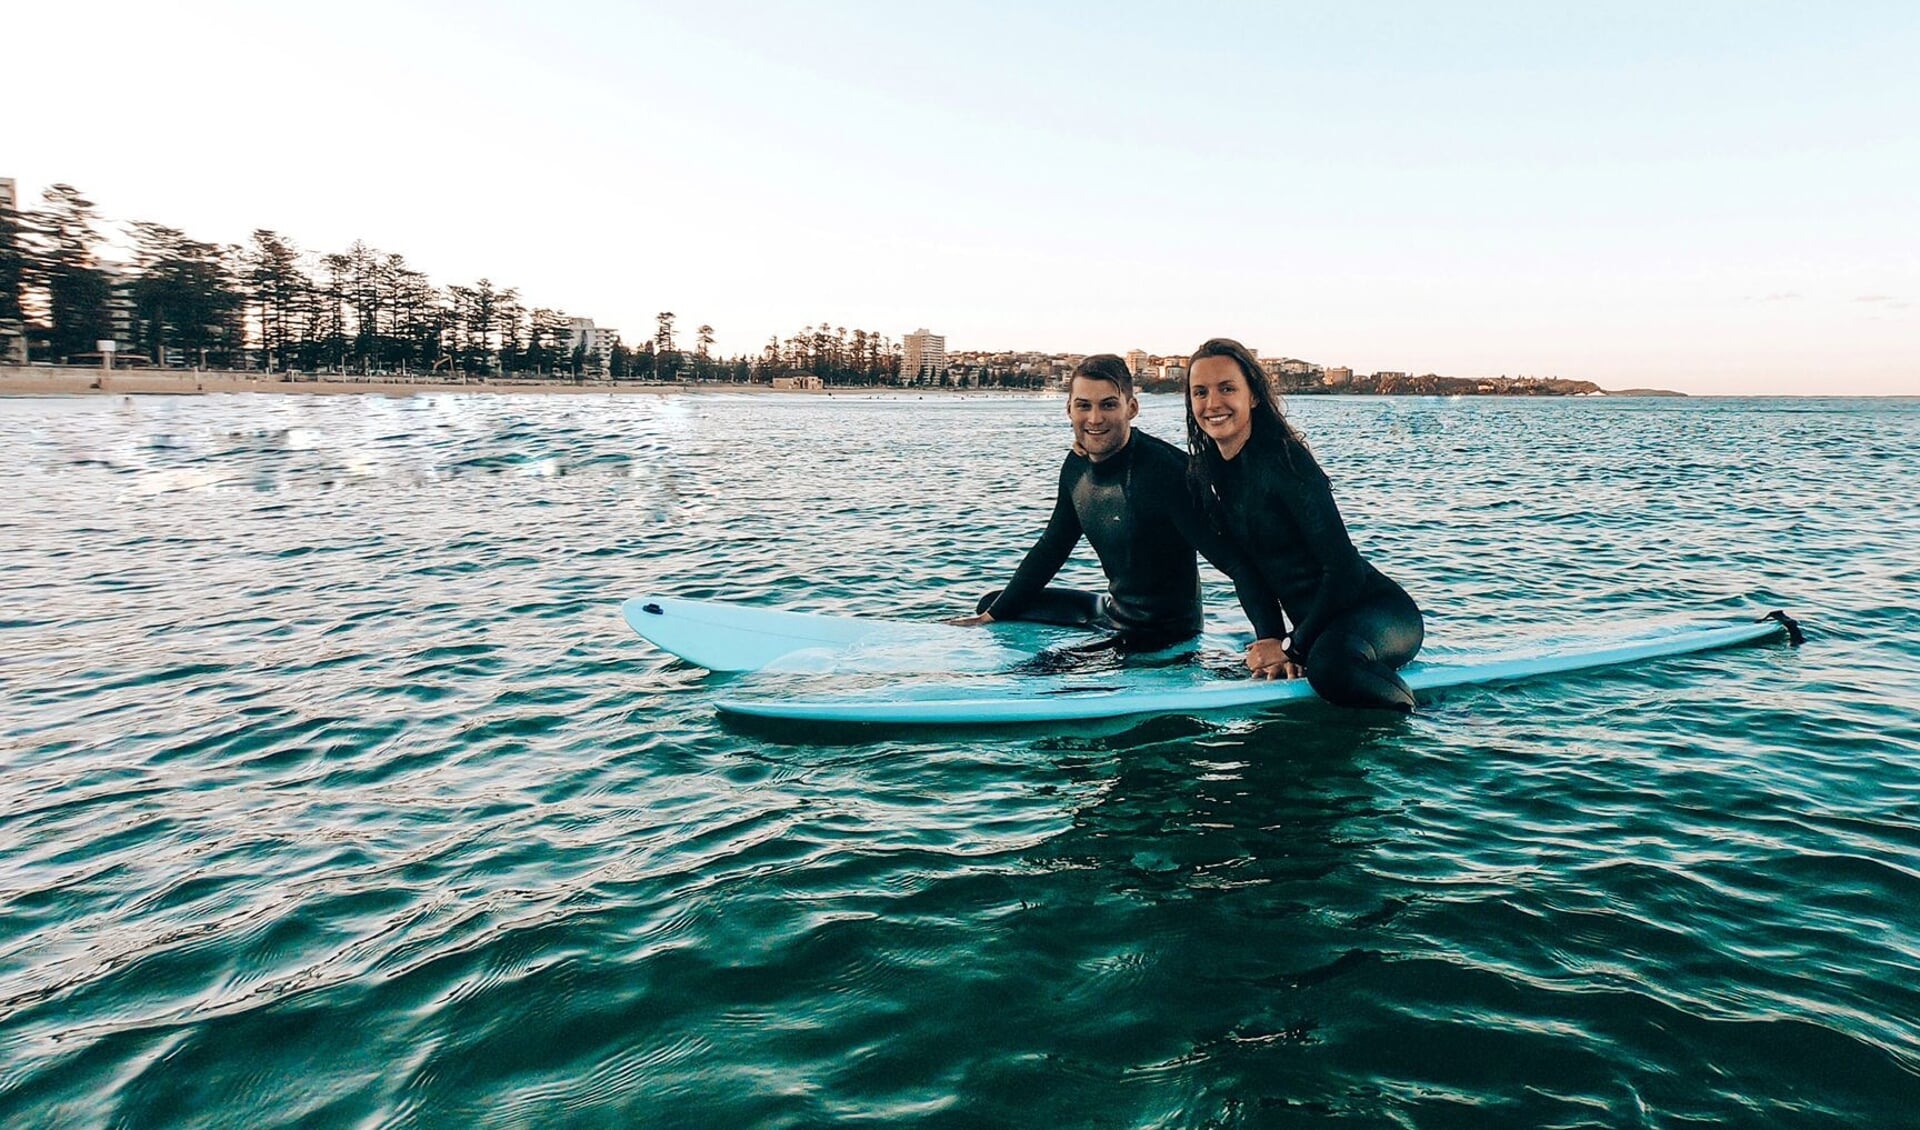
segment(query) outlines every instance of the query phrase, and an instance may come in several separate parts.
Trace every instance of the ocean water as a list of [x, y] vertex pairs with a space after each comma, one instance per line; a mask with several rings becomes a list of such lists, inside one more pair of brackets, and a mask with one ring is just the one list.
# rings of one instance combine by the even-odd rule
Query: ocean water
[[[1920, 1121], [1920, 401], [1299, 399], [1291, 406], [1329, 472], [1358, 544], [1428, 609], [1430, 640], [1481, 643], [1785, 607], [1806, 625], [1806, 646], [1763, 645], [1448, 695], [1406, 718], [1307, 708], [1069, 728], [901, 732], [728, 724], [710, 706], [734, 681], [672, 661], [625, 631], [617, 603], [643, 591], [848, 613], [946, 617], [1003, 581], [1044, 520], [1067, 426], [1051, 399], [760, 396], [512, 397], [446, 396], [0, 400], [0, 1126], [207, 1126], [1902, 1126]], [[1179, 401], [1147, 397], [1144, 426], [1177, 441]], [[1218, 632], [1233, 632], [1231, 591], [1210, 578]], [[1098, 583], [1084, 547], [1065, 580]]]

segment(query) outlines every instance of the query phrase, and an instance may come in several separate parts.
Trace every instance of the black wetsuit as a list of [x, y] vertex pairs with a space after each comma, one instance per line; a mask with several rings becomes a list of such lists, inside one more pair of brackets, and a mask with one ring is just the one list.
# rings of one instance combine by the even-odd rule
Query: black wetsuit
[[1395, 670], [1415, 657], [1425, 636], [1421, 613], [1409, 594], [1358, 554], [1335, 504], [1326, 476], [1305, 445], [1279, 437], [1277, 429], [1257, 426], [1254, 435], [1233, 461], [1207, 454], [1215, 472], [1225, 529], [1279, 599], [1293, 625], [1289, 653], [1305, 666], [1308, 679], [1320, 696], [1339, 705], [1412, 710], [1414, 697]]
[[[1054, 508], [1045, 529], [1003, 591], [988, 594], [979, 605], [997, 620], [1031, 620], [1110, 628], [1128, 651], [1156, 650], [1192, 637], [1202, 629], [1203, 619], [1196, 550], [1235, 581], [1237, 597], [1261, 638], [1284, 630], [1279, 605], [1257, 574], [1210, 524], [1186, 487], [1186, 455], [1177, 448], [1135, 429], [1124, 449], [1097, 463], [1071, 452], [1062, 465]], [[1084, 535], [1094, 548], [1110, 586], [1105, 598], [1078, 590], [1047, 587]]]

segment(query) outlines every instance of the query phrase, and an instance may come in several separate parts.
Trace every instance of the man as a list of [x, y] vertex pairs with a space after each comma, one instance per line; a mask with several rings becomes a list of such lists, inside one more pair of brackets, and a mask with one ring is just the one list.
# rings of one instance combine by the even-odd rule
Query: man
[[[973, 616], [951, 621], [962, 626], [1016, 619], [1088, 627], [1115, 632], [1113, 643], [1124, 651], [1154, 651], [1198, 635], [1204, 620], [1195, 550], [1235, 581], [1237, 595], [1259, 638], [1280, 638], [1286, 631], [1277, 600], [1210, 524], [1187, 490], [1186, 453], [1131, 426], [1139, 410], [1130, 372], [1122, 358], [1107, 353], [1086, 358], [1071, 375], [1066, 407], [1075, 442], [1061, 469], [1055, 505], [1045, 529], [1005, 587], [982, 598]], [[1109, 583], [1106, 595], [1048, 585], [1084, 535], [1093, 546]]]

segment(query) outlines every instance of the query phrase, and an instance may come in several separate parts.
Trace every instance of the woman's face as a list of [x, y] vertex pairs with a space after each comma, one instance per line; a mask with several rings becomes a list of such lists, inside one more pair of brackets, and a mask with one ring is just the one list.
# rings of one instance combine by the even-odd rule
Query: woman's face
[[1222, 457], [1232, 459], [1251, 437], [1254, 402], [1253, 393], [1238, 363], [1232, 357], [1214, 356], [1197, 359], [1190, 368], [1187, 385], [1190, 410], [1201, 428], [1219, 446]]

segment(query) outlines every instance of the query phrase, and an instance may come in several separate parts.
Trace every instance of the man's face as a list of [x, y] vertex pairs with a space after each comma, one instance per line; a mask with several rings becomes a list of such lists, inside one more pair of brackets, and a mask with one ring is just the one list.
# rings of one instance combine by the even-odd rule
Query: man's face
[[1066, 413], [1072, 425], [1076, 445], [1092, 462], [1100, 462], [1124, 448], [1128, 442], [1132, 420], [1139, 411], [1137, 398], [1123, 394], [1115, 384], [1086, 377], [1074, 377], [1071, 382]]

